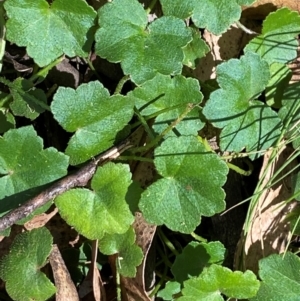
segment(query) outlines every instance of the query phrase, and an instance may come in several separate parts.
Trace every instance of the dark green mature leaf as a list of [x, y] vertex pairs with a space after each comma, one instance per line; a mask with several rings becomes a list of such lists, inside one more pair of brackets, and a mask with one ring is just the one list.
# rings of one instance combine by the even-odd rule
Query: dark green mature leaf
[[[250, 152], [268, 149], [278, 138], [280, 134], [281, 123], [276, 113], [260, 101], [254, 100], [263, 90], [268, 82], [270, 74], [268, 64], [256, 54], [249, 52], [239, 60], [232, 59], [222, 64], [217, 67], [217, 80], [220, 86], [220, 89], [211, 93], [210, 97], [203, 110], [203, 114], [217, 127], [223, 129], [220, 136], [220, 146], [222, 150], [238, 152], [245, 148]], [[250, 157], [255, 159], [260, 154], [255, 154]]]
[[2, 134], [11, 129], [15, 128], [15, 121], [14, 117], [11, 113], [6, 110], [0, 110], [0, 134]]
[[132, 99], [119, 95], [110, 96], [108, 90], [104, 88], [100, 82], [88, 82], [90, 83], [80, 85], [76, 90], [69, 88], [60, 87], [54, 96], [54, 99], [51, 105], [51, 109], [55, 118], [67, 132], [76, 132], [71, 138], [65, 153], [70, 156], [70, 161], [72, 165], [82, 163], [94, 156], [104, 151], [113, 145], [117, 133], [124, 128], [132, 117], [134, 104]]
[[93, 191], [86, 189], [72, 189], [64, 193], [56, 198], [55, 203], [58, 208], [61, 215], [69, 225], [73, 226], [79, 233], [90, 239], [101, 239], [106, 234], [121, 234], [126, 232], [135, 219], [130, 211], [125, 199], [126, 193], [131, 181], [131, 174], [127, 165], [108, 163], [103, 166], [98, 168], [92, 180], [91, 184]]
[[253, 39], [245, 48], [245, 52], [251, 51], [252, 52], [256, 52], [270, 64], [274, 62], [278, 62], [284, 64], [296, 58], [297, 52], [298, 42], [296, 38], [300, 32], [300, 17], [298, 12], [289, 10], [288, 8], [283, 8], [271, 13], [270, 13], [263, 23], [262, 34]]
[[19, 234], [15, 239], [10, 249], [10, 253], [2, 258], [0, 264], [0, 276], [6, 283], [6, 290], [13, 300], [28, 301], [36, 300], [37, 301], [45, 301], [55, 293], [55, 287], [45, 275], [39, 270], [46, 264], [46, 260], [50, 253], [52, 248], [52, 237], [49, 231], [45, 228], [39, 228], [31, 231]]
[[46, 104], [47, 100], [46, 95], [43, 90], [35, 88], [32, 82], [28, 80], [20, 78], [17, 78], [13, 83], [10, 88], [11, 94], [14, 100], [10, 105], [10, 107], [14, 115], [19, 116], [24, 116], [32, 120], [38, 117], [40, 113], [44, 112], [47, 106]]
[[262, 280], [262, 283], [256, 297], [253, 298], [252, 301], [263, 301], [267, 300], [278, 301], [294, 301], [299, 299], [300, 283], [300, 275], [298, 272], [300, 269], [300, 261], [299, 257], [292, 253], [288, 252], [284, 255], [273, 254], [266, 258], [261, 259], [259, 263], [259, 275]]
[[68, 157], [63, 154], [58, 152], [55, 148], [50, 148], [43, 150], [43, 145], [42, 140], [36, 133], [32, 126], [13, 129], [5, 133], [0, 141], [0, 199], [25, 190], [51, 182], [67, 174], [68, 161]]
[[108, 255], [118, 254], [117, 261], [118, 269], [121, 274], [126, 277], [135, 277], [136, 273], [136, 266], [140, 265], [143, 259], [143, 253], [140, 247], [138, 247], [135, 243], [136, 236], [133, 228], [131, 226], [126, 233], [122, 234], [114, 234], [110, 235], [106, 234], [99, 242], [99, 248], [102, 253]]
[[195, 25], [200, 28], [205, 28], [209, 31], [217, 35], [218, 35], [226, 31], [230, 25], [239, 20], [241, 13], [241, 8], [239, 4], [238, 6], [237, 0], [201, 0], [203, 1], [193, 0], [186, 1], [178, 0], [161, 0], [162, 8], [165, 15], [172, 15], [184, 19], [191, 17]]
[[[201, 102], [203, 97], [197, 80], [190, 78], [186, 78], [180, 75], [173, 77], [157, 74], [153, 79], [146, 82], [128, 94], [130, 97], [134, 98], [136, 107], [141, 110], [141, 114], [148, 116], [162, 110], [170, 110], [156, 117], [153, 127], [160, 134], [170, 123], [178, 118], [186, 109], [187, 103], [192, 103], [197, 104]], [[205, 124], [199, 119], [199, 110], [195, 109], [189, 113], [185, 119], [176, 126], [176, 132], [182, 135], [196, 134]], [[175, 135], [173, 131], [168, 135]], [[171, 109], [173, 106], [180, 106], [173, 109]]]
[[300, 143], [299, 131], [300, 113], [300, 104], [299, 100], [300, 96], [300, 86], [299, 82], [295, 82], [287, 87], [283, 94], [282, 101], [282, 107], [278, 114], [286, 128], [287, 128], [287, 132], [285, 134], [286, 138], [290, 138], [292, 141], [294, 149], [295, 148], [299, 147]]
[[201, 243], [196, 242], [192, 242], [183, 249], [181, 254], [177, 256], [173, 265], [171, 269], [172, 273], [175, 277], [176, 281], [181, 283], [186, 280], [193, 276], [199, 276], [205, 267], [209, 266], [213, 263], [221, 264], [224, 259], [226, 250], [223, 245], [219, 242]]
[[[130, 74], [132, 80], [139, 84], [154, 77], [158, 73], [169, 75], [180, 74], [182, 69], [182, 62], [184, 57], [182, 47], [186, 46], [192, 39], [191, 33], [182, 20], [172, 17], [164, 17], [157, 19], [147, 27], [147, 15], [141, 4], [136, 0], [115, 0], [103, 6], [99, 11], [99, 21], [100, 27], [96, 33], [96, 53], [111, 62], [120, 62], [123, 70], [125, 74]], [[170, 54], [172, 54], [172, 58], [170, 61]]]
[[46, 0], [7, 0], [4, 5], [8, 17], [6, 38], [10, 41], [18, 45], [27, 47], [27, 52], [35, 61], [40, 66], [44, 66], [63, 54], [72, 57], [76, 55], [86, 57], [89, 51], [92, 41], [92, 37], [89, 31], [94, 24], [94, 20], [96, 16], [96, 12], [83, 0], [54, 0], [50, 7]]
[[163, 178], [149, 186], [142, 194], [139, 206], [146, 220], [150, 223], [159, 225], [164, 224], [172, 230], [190, 234], [200, 222], [201, 215], [210, 216], [225, 209], [225, 193], [221, 187], [225, 183], [228, 170], [227, 164], [215, 154], [207, 151], [195, 136], [182, 136], [177, 138], [173, 137], [166, 139], [155, 151], [155, 158], [154, 162], [158, 172]]
[[[232, 272], [230, 269], [214, 264], [204, 270], [200, 277], [190, 279], [184, 282], [183, 297], [178, 298], [178, 301], [204, 300], [217, 301], [225, 301], [221, 295], [223, 294], [230, 298], [247, 299], [255, 296], [259, 288], [260, 284], [253, 272], [249, 271], [243, 273], [239, 271]], [[272, 299], [263, 299], [267, 301]]]

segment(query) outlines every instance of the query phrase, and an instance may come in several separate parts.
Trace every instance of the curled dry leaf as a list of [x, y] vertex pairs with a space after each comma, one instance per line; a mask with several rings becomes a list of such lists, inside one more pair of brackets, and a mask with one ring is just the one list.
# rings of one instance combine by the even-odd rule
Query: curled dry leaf
[[58, 211], [58, 209], [57, 208], [53, 208], [55, 209], [51, 212], [47, 214], [48, 213], [43, 213], [39, 215], [35, 216], [29, 221], [24, 224], [25, 229], [29, 231], [33, 229], [42, 227], [54, 216], [55, 216]]
[[[270, 188], [263, 191], [254, 209], [248, 233], [244, 241], [241, 238], [235, 256], [235, 264], [236, 268], [243, 266], [243, 269], [249, 269], [255, 272], [258, 272], [258, 261], [262, 258], [274, 253], [283, 253], [286, 247], [288, 240], [291, 235], [289, 225], [285, 218], [292, 210], [297, 205], [295, 201], [286, 204], [285, 201], [292, 196], [293, 192], [292, 176], [295, 172], [285, 175], [289, 172], [298, 164], [293, 160], [280, 174], [278, 178], [283, 178]], [[264, 178], [262, 187], [265, 187], [270, 179], [287, 160], [292, 153], [292, 149], [288, 147], [282, 150]], [[262, 177], [270, 158], [270, 151], [264, 155], [264, 160], [260, 176]], [[240, 258], [244, 258], [242, 263]], [[243, 252], [244, 256], [240, 256]]]
[[76, 288], [74, 284], [71, 279], [69, 272], [66, 267], [64, 261], [58, 248], [57, 245], [53, 245], [53, 248], [51, 253], [49, 257], [50, 263], [53, 273], [55, 284], [57, 290], [56, 295], [56, 301], [67, 301], [65, 300], [79, 301], [79, 299]]

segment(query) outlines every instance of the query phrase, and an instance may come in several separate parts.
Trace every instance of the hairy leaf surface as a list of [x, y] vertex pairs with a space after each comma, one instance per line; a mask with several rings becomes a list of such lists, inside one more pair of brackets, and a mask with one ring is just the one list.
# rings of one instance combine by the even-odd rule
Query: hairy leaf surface
[[69, 0], [54, 0], [51, 6], [44, 0], [7, 0], [4, 4], [8, 18], [7, 27], [7, 39], [12, 42], [18, 45], [27, 47], [27, 52], [35, 61], [40, 66], [44, 66], [63, 54], [72, 57], [76, 55], [86, 57], [89, 51], [92, 41], [92, 37], [89, 31], [94, 24], [96, 13], [84, 0], [73, 0], [71, 5]]
[[202, 274], [197, 278], [190, 279], [184, 282], [184, 289], [182, 290], [183, 296], [178, 299], [178, 301], [205, 300], [224, 301], [222, 294], [230, 298], [247, 299], [255, 296], [259, 288], [260, 284], [253, 272], [247, 271], [243, 273], [239, 271], [232, 272], [230, 269], [214, 264], [204, 270]]
[[[203, 114], [217, 127], [222, 129], [220, 136], [220, 146], [222, 150], [229, 151], [240, 152], [244, 147], [248, 152], [264, 150], [269, 147], [279, 138], [281, 123], [276, 113], [263, 103], [255, 99], [263, 90], [267, 84], [270, 76], [268, 64], [256, 54], [249, 52], [239, 60], [232, 59], [222, 64], [217, 67], [217, 80], [221, 89], [212, 92], [208, 101], [203, 110]], [[256, 158], [260, 154], [254, 154], [250, 158]]]
[[254, 38], [245, 48], [245, 52], [249, 51], [256, 52], [270, 64], [274, 62], [286, 63], [296, 58], [297, 52], [298, 42], [296, 38], [300, 32], [300, 17], [298, 12], [289, 10], [288, 8], [282, 8], [268, 15], [263, 24], [262, 34]]
[[15, 300], [30, 301], [34, 300], [39, 301], [44, 301], [51, 297], [56, 292], [55, 287], [46, 276], [46, 275], [39, 270], [46, 264], [47, 258], [51, 252], [53, 239], [49, 231], [45, 228], [39, 228], [31, 231], [19, 234], [15, 239], [10, 249], [10, 253], [2, 258], [0, 264], [0, 277], [6, 281], [6, 289], [10, 296]]
[[250, 300], [257, 301], [261, 301], [268, 300], [279, 301], [284, 300], [288, 301], [297, 300], [299, 297], [300, 282], [300, 278], [299, 273], [295, 272], [300, 269], [300, 262], [299, 257], [294, 254], [288, 251], [284, 256], [277, 254], [270, 255], [269, 257], [261, 259], [259, 263], [259, 275], [262, 280], [262, 283], [256, 297]]
[[99, 248], [102, 253], [108, 255], [118, 254], [117, 260], [118, 260], [117, 264], [120, 274], [126, 277], [135, 277], [136, 273], [136, 266], [142, 263], [143, 257], [143, 253], [140, 247], [138, 247], [135, 243], [136, 236], [133, 228], [131, 226], [126, 233], [122, 234], [114, 234], [110, 235], [106, 234], [99, 242]]
[[207, 267], [213, 263], [221, 264], [224, 259], [226, 250], [223, 245], [219, 242], [201, 243], [195, 242], [191, 242], [184, 248], [181, 254], [177, 256], [171, 269], [172, 273], [177, 281], [181, 283], [186, 280], [194, 276], [199, 276], [205, 267]]
[[[146, 82], [139, 87], [130, 92], [129, 96], [133, 98], [136, 106], [145, 117], [163, 110], [167, 111], [158, 115], [155, 120], [153, 127], [156, 132], [161, 133], [170, 123], [178, 118], [186, 109], [187, 104], [192, 103], [197, 104], [201, 102], [203, 97], [197, 80], [189, 78], [186, 78], [180, 75], [173, 77], [158, 74], [153, 79]], [[178, 135], [178, 131], [182, 135], [196, 134], [204, 125], [199, 116], [199, 111], [196, 107], [176, 127], [176, 132]], [[168, 135], [175, 135], [174, 131]]]
[[58, 208], [61, 215], [69, 225], [73, 226], [79, 233], [90, 239], [101, 239], [106, 233], [111, 234], [118, 234], [125, 233], [133, 222], [134, 218], [125, 199], [128, 187], [131, 182], [131, 174], [127, 165], [108, 163], [103, 166], [98, 168], [92, 180], [91, 185], [93, 191], [82, 188], [72, 189], [64, 193], [56, 198], [55, 203]]
[[70, 162], [74, 165], [82, 163], [94, 156], [104, 151], [113, 145], [117, 133], [125, 127], [133, 115], [133, 102], [130, 98], [119, 95], [110, 96], [108, 90], [104, 88], [100, 82], [90, 82], [87, 84], [83, 84], [76, 89], [60, 87], [54, 97], [51, 107], [54, 117], [62, 126], [67, 132], [76, 132], [71, 138], [65, 153], [70, 156]]
[[193, 136], [183, 136], [179, 137], [171, 137], [167, 139], [155, 150], [155, 158], [154, 162], [158, 172], [163, 178], [155, 182], [146, 189], [142, 194], [139, 206], [145, 218], [149, 223], [153, 223], [159, 225], [164, 224], [172, 230], [187, 233], [192, 232], [200, 222], [201, 215], [210, 216], [225, 209], [225, 193], [221, 187], [225, 183], [228, 170], [226, 163], [220, 159], [217, 155], [206, 151], [204, 146]]
[[68, 157], [51, 147], [47, 149], [43, 150], [43, 144], [42, 140], [36, 133], [32, 126], [28, 126], [10, 130], [4, 134], [2, 139], [0, 139], [0, 199], [29, 189], [35, 187], [51, 182], [66, 175], [68, 164]]
[[178, 0], [161, 0], [162, 8], [165, 15], [172, 15], [184, 19], [191, 17], [195, 25], [200, 28], [205, 28], [209, 31], [217, 35], [218, 35], [226, 31], [230, 25], [239, 20], [241, 12], [241, 8], [237, 1], [238, 0], [201, 0], [203, 1], [193, 0], [184, 1]]
[[180, 74], [182, 69], [182, 62], [184, 58], [182, 47], [186, 46], [192, 39], [191, 33], [182, 20], [173, 17], [167, 16], [157, 19], [147, 27], [147, 15], [141, 4], [134, 0], [116, 0], [105, 5], [99, 10], [99, 21], [100, 27], [96, 33], [96, 53], [100, 56], [112, 62], [120, 62], [123, 70], [125, 74], [129, 74], [131, 78], [135, 83], [140, 84], [145, 81], [152, 78], [158, 73], [169, 75]]

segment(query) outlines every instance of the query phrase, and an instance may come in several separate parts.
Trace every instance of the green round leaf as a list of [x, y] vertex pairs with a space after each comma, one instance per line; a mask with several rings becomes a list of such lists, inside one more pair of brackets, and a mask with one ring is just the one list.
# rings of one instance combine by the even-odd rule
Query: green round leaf
[[[203, 113], [216, 127], [223, 128], [220, 137], [220, 146], [223, 151], [230, 151], [239, 152], [245, 148], [248, 152], [255, 151], [264, 150], [270, 147], [278, 138], [280, 134], [281, 123], [276, 113], [260, 101], [254, 100], [263, 90], [267, 84], [270, 76], [268, 64], [256, 54], [249, 52], [239, 60], [232, 59], [222, 64], [217, 67], [217, 80], [221, 88], [211, 93], [210, 98], [203, 109]], [[254, 159], [260, 156], [260, 153], [249, 156]]]
[[2, 258], [0, 264], [0, 276], [6, 283], [6, 287], [7, 291], [13, 300], [26, 301], [30, 301], [34, 300], [39, 301], [44, 301], [51, 297], [56, 292], [55, 287], [45, 275], [39, 270], [45, 265], [52, 248], [52, 237], [49, 231], [45, 228], [39, 228], [31, 231], [20, 234], [16, 237], [10, 249], [10, 253]]
[[51, 109], [56, 120], [61, 124], [63, 128], [69, 132], [75, 132], [69, 142], [65, 153], [70, 156], [70, 161], [72, 165], [83, 163], [92, 157], [104, 151], [113, 145], [116, 134], [120, 131], [127, 125], [133, 114], [133, 102], [130, 98], [119, 95], [109, 96], [108, 90], [104, 88], [100, 82], [90, 82], [87, 84], [82, 84], [76, 89], [60, 87], [54, 96], [54, 100], [51, 104]]
[[73, 226], [79, 233], [90, 239], [101, 239], [105, 233], [112, 234], [119, 233], [117, 234], [125, 233], [134, 220], [134, 218], [125, 199], [126, 194], [131, 181], [131, 174], [127, 165], [108, 163], [103, 166], [98, 168], [92, 180], [91, 184], [93, 191], [86, 189], [72, 189], [64, 193], [56, 198], [55, 203], [58, 208], [61, 215], [69, 225]]
[[67, 174], [68, 161], [68, 157], [63, 154], [58, 152], [55, 148], [50, 148], [43, 150], [43, 145], [42, 140], [36, 133], [32, 126], [28, 126], [10, 130], [4, 134], [2, 139], [0, 139], [0, 199], [28, 189], [49, 183]]
[[172, 230], [187, 233], [191, 233], [200, 222], [201, 215], [211, 216], [225, 209], [225, 193], [221, 187], [225, 183], [228, 170], [226, 163], [219, 158], [216, 154], [206, 151], [204, 146], [200, 143], [196, 137], [190, 136], [182, 136], [177, 138], [173, 137], [168, 138], [155, 151], [155, 158], [154, 163], [159, 174], [163, 177], [148, 187], [142, 194], [139, 206], [145, 218], [149, 223], [153, 223], [159, 225], [164, 224]]
[[113, 234], [111, 235], [107, 234], [100, 240], [99, 244], [99, 248], [102, 253], [107, 255], [118, 254], [117, 262], [119, 271], [123, 276], [128, 277], [135, 277], [136, 273], [136, 266], [142, 263], [143, 257], [143, 253], [140, 247], [138, 247], [135, 243], [136, 236], [133, 228], [131, 226], [126, 233], [122, 234]]
[[[172, 17], [162, 17], [154, 21], [147, 28], [147, 15], [141, 4], [134, 0], [115, 0], [101, 7], [99, 11], [99, 21], [100, 27], [96, 33], [96, 53], [102, 57], [112, 62], [120, 62], [123, 70], [125, 74], [129, 74], [134, 82], [139, 84], [154, 77], [158, 73], [169, 75], [180, 74], [182, 69], [182, 62], [184, 57], [182, 47], [186, 46], [192, 39], [191, 33], [182, 20]], [[171, 54], [172, 60], [169, 59]]]

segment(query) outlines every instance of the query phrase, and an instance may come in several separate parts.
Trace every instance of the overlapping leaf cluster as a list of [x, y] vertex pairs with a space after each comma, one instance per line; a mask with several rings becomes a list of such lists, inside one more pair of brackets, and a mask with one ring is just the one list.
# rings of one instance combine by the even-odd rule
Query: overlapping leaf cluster
[[[160, 0], [163, 15], [149, 23], [147, 11], [138, 0], [113, 0], [100, 7], [98, 11], [83, 0], [55, 0], [50, 4], [44, 0], [6, 0], [4, 6], [7, 17], [7, 40], [24, 48], [39, 67], [45, 67], [43, 75], [47, 74], [49, 66], [62, 55], [87, 59], [95, 41], [95, 54], [113, 63], [120, 63], [123, 72], [131, 81], [131, 92], [114, 95], [98, 81], [81, 84], [77, 89], [60, 87], [55, 92], [51, 104], [43, 91], [35, 87], [35, 78], [44, 79], [41, 75], [30, 79], [0, 80], [9, 90], [11, 94], [3, 93], [0, 119], [2, 136], [0, 142], [0, 201], [4, 203], [16, 196], [13, 204], [23, 202], [33, 189], [37, 189], [67, 175], [69, 164], [74, 166], [82, 164], [114, 145], [138, 124], [142, 124], [149, 137], [145, 145], [134, 145], [127, 155], [134, 159], [147, 155], [154, 147], [153, 162], [158, 176], [143, 189], [137, 205], [147, 222], [166, 226], [171, 230], [189, 234], [200, 224], [202, 216], [212, 216], [226, 209], [224, 188], [229, 168], [222, 157], [210, 149], [198, 133], [208, 123], [220, 130], [219, 141], [220, 151], [235, 152], [247, 151], [251, 159], [257, 158], [281, 138], [282, 128], [289, 130], [288, 139], [297, 135], [299, 121], [298, 84], [287, 86], [290, 77], [286, 64], [296, 57], [297, 42], [295, 37], [300, 33], [300, 18], [298, 13], [285, 8], [270, 14], [263, 23], [262, 32], [245, 47], [243, 57], [221, 63], [216, 70], [218, 88], [203, 101], [202, 82], [182, 75], [183, 65], [194, 68], [199, 60], [210, 50], [202, 39], [200, 29], [205, 29], [215, 34], [221, 34], [240, 18], [242, 5], [250, 5], [253, 0], [208, 0], [202, 1]], [[134, 216], [128, 200], [130, 187], [135, 187], [129, 165], [123, 162], [106, 164], [97, 168], [89, 187], [71, 189], [56, 198], [55, 203], [63, 219], [80, 234], [91, 240], [100, 239], [100, 251], [107, 255], [117, 254], [119, 273], [132, 278], [143, 258], [142, 250], [135, 243], [135, 233], [132, 227]], [[271, 277], [284, 275], [286, 288], [299, 280], [293, 276], [292, 267], [300, 264], [296, 255], [288, 253], [287, 257], [274, 256], [261, 261], [260, 283], [252, 272], [234, 272], [221, 266], [225, 250], [221, 242], [199, 243], [194, 242], [185, 247], [181, 255], [177, 256], [171, 270], [175, 278], [158, 294], [166, 300], [172, 300], [174, 294], [181, 292], [180, 300], [223, 300], [222, 294], [230, 298], [261, 300], [283, 300], [282, 290], [274, 286]], [[54, 294], [54, 287], [39, 270], [51, 251], [51, 234], [44, 228], [19, 235], [12, 248], [12, 252], [1, 260], [0, 275], [7, 283], [7, 290], [14, 300], [44, 300]], [[64, 153], [52, 147], [44, 149], [42, 140], [31, 125], [15, 128], [15, 116], [23, 116], [32, 121], [44, 112], [48, 111], [63, 129], [71, 135]], [[18, 272], [22, 279], [16, 284], [13, 279]], [[291, 300], [296, 297], [297, 290], [291, 288]], [[189, 17], [194, 26], [189, 26], [184, 22]], [[299, 140], [293, 139], [295, 147], [299, 146]], [[7, 207], [0, 205], [3, 214]], [[26, 253], [26, 261], [19, 260]], [[30, 287], [30, 280], [37, 285]], [[266, 101], [262, 96], [266, 90]], [[272, 107], [280, 109], [278, 114]], [[279, 79], [281, 90], [276, 84]]]

